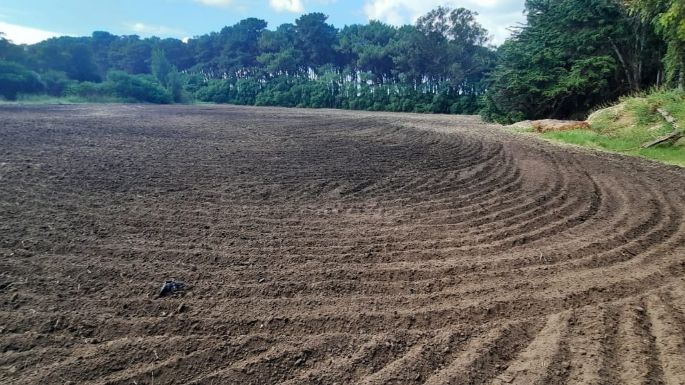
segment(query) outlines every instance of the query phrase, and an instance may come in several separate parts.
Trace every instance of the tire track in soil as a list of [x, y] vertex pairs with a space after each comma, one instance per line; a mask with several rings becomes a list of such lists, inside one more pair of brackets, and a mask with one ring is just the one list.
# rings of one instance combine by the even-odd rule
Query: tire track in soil
[[[110, 106], [0, 106], [0, 377], [0, 382], [12, 384], [239, 384], [685, 384], [685, 171], [640, 160], [561, 147], [507, 133], [471, 117], [213, 106]], [[155, 299], [158, 283], [172, 276], [190, 283], [186, 296]]]

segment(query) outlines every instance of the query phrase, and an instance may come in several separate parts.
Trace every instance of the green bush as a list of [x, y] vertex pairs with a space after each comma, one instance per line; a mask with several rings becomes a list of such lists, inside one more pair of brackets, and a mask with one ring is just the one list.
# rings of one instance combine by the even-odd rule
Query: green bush
[[184, 101], [186, 97], [184, 90], [184, 85], [185, 81], [184, 77], [178, 71], [173, 71], [168, 74], [167, 89], [174, 103], [180, 103]]
[[11, 101], [16, 100], [19, 93], [39, 93], [44, 91], [45, 85], [41, 80], [39, 75], [16, 63], [0, 60], [0, 95], [6, 99]]
[[58, 97], [64, 96], [69, 86], [74, 82], [70, 80], [66, 73], [58, 71], [51, 70], [46, 72], [41, 75], [41, 79], [45, 85], [45, 91], [48, 95]]
[[78, 97], [79, 98], [88, 101], [108, 101], [116, 99], [116, 97], [113, 89], [109, 83], [79, 82], [81, 83], [73, 83], [69, 85], [65, 91], [66, 96]]
[[231, 83], [227, 80], [211, 80], [204, 85], [199, 87], [196, 92], [195, 95], [197, 99], [204, 102], [221, 103], [231, 103], [233, 99], [234, 91]]
[[130, 75], [122, 71], [111, 71], [107, 77], [107, 81], [111, 86], [116, 96], [129, 101], [145, 102], [159, 104], [167, 104], [172, 102], [172, 95], [156, 81], [154, 77], [149, 75]]
[[256, 98], [260, 91], [261, 86], [259, 82], [255, 79], [251, 78], [245, 79], [239, 79], [236, 83], [236, 90], [234, 103], [241, 105], [255, 105], [256, 101]]
[[86, 101], [95, 102], [113, 102], [117, 101], [128, 102], [143, 102], [159, 104], [167, 104], [172, 102], [172, 94], [164, 88], [150, 75], [130, 75], [124, 72], [118, 71], [111, 71], [107, 77], [107, 81], [101, 83], [85, 82], [69, 84], [64, 93], [66, 96], [77, 97]]

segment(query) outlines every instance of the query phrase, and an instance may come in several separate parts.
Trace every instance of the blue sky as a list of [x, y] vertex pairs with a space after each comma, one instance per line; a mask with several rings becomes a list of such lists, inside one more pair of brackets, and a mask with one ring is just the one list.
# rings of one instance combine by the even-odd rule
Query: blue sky
[[252, 0], [58, 0], [3, 0], [0, 4], [0, 31], [16, 43], [33, 43], [57, 35], [88, 35], [95, 30], [103, 30], [118, 34], [136, 34], [144, 37], [151, 36], [185, 38], [220, 30], [224, 25], [231, 25], [246, 17], [256, 17], [267, 20], [270, 29], [287, 22], [292, 22], [303, 13], [322, 12], [330, 16], [329, 21], [337, 27], [355, 23], [364, 23], [372, 19], [396, 25], [411, 23], [419, 16], [440, 5], [468, 8], [479, 12], [479, 20], [491, 33], [494, 43], [499, 44], [508, 36], [507, 27], [526, 20], [522, 13], [524, 0]]

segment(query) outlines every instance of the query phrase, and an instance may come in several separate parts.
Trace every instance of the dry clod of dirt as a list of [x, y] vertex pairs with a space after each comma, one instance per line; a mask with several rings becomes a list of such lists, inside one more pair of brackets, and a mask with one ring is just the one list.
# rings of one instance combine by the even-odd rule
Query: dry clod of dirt
[[[473, 384], [684, 384], [685, 371], [685, 170], [636, 159], [557, 146], [528, 137], [522, 138], [472, 117], [213, 106], [0, 106], [0, 384], [48, 384], [128, 385], [133, 384], [366, 384]], [[183, 295], [155, 299], [159, 277], [181, 277], [193, 286]]]

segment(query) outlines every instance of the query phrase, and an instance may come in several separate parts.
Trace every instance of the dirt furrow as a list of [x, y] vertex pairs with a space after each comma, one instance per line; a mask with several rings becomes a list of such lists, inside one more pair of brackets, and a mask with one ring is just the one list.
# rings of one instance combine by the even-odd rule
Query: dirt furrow
[[[682, 384], [685, 377], [685, 171], [637, 159], [553, 145], [488, 125], [475, 117], [217, 106], [131, 106], [123, 105], [39, 106], [1, 105], [0, 122], [0, 383], [17, 384], [316, 384]], [[172, 277], [187, 283], [184, 293], [158, 299], [159, 284]]]

